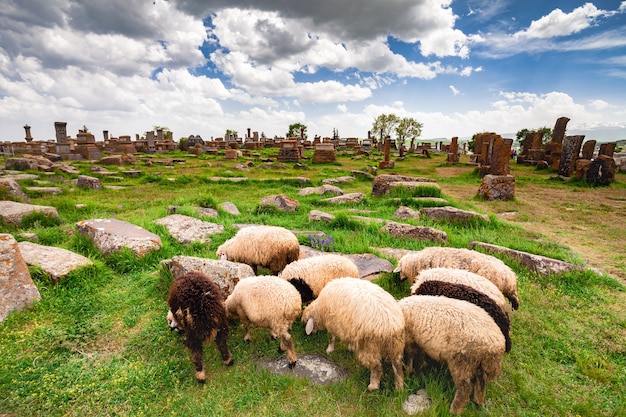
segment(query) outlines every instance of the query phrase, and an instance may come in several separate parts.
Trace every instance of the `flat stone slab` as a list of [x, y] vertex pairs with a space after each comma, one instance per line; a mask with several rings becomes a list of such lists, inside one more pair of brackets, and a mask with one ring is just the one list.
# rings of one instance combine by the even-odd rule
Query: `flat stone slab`
[[155, 223], [166, 227], [169, 233], [180, 243], [186, 244], [196, 241], [203, 243], [207, 243], [211, 242], [210, 235], [222, 232], [225, 226], [219, 224], [208, 222], [192, 217], [180, 214], [171, 214], [171, 215], [155, 220]]
[[0, 322], [4, 321], [10, 312], [18, 311], [31, 306], [37, 301], [41, 299], [40, 294], [32, 279], [26, 263], [22, 256], [18, 245], [13, 236], [9, 234], [0, 234]]
[[314, 194], [319, 195], [329, 194], [338, 196], [344, 194], [343, 190], [336, 186], [328, 184], [323, 185], [318, 187], [306, 187], [298, 191], [298, 195], [305, 196]]
[[55, 283], [71, 272], [80, 267], [94, 265], [91, 260], [83, 256], [62, 248], [41, 245], [30, 242], [24, 241], [18, 243], [19, 248], [22, 255], [27, 264], [37, 266], [44, 270], [48, 274]]
[[445, 232], [433, 228], [422, 226], [414, 226], [409, 224], [399, 223], [392, 221], [388, 221], [386, 225], [381, 230], [386, 232], [395, 237], [401, 237], [433, 241], [439, 243], [447, 243], [448, 237]]
[[394, 267], [392, 263], [385, 259], [379, 257], [373, 254], [344, 254], [336, 252], [326, 252], [304, 245], [300, 245], [300, 259], [323, 255], [331, 253], [347, 257], [354, 262], [358, 269], [359, 273], [359, 278], [368, 280], [372, 280], [378, 278], [379, 274], [384, 272], [387, 273], [393, 272]]
[[37, 212], [41, 213], [48, 217], [61, 219], [55, 207], [34, 205], [9, 201], [0, 201], [0, 218], [7, 224], [20, 225], [24, 216]]
[[487, 215], [460, 209], [450, 206], [445, 206], [443, 207], [425, 207], [420, 210], [421, 215], [423, 215], [433, 220], [439, 221], [441, 220], [456, 223], [466, 223], [474, 220], [478, 220], [486, 222], [491, 222]]
[[33, 186], [31, 187], [27, 187], [27, 190], [36, 192], [40, 192], [46, 194], [57, 195], [63, 192], [63, 189], [59, 187], [51, 187], [37, 186]]
[[321, 200], [332, 204], [353, 203], [358, 203], [362, 201], [365, 197], [364, 193], [357, 192], [355, 193], [349, 193], [334, 197], [328, 198]]
[[123, 249], [125, 247], [129, 249], [139, 256], [143, 256], [152, 251], [160, 249], [162, 245], [161, 238], [157, 235], [152, 233], [141, 227], [125, 221], [114, 219], [93, 219], [80, 221], [76, 225], [79, 232], [84, 236], [89, 237], [97, 248], [103, 253], [108, 255]]
[[258, 365], [276, 375], [293, 375], [302, 378], [306, 378], [318, 385], [325, 385], [337, 383], [345, 381], [349, 377], [349, 372], [324, 356], [313, 354], [297, 355], [297, 361], [293, 369], [288, 368], [288, 359], [286, 355], [278, 359], [261, 359], [257, 361]]

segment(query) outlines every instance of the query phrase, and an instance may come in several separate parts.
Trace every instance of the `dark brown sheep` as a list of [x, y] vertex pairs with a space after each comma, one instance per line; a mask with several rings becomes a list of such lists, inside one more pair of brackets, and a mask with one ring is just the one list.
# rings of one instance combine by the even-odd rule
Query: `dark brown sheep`
[[221, 290], [208, 276], [199, 272], [190, 272], [175, 280], [171, 285], [168, 300], [169, 308], [167, 319], [171, 329], [180, 332], [184, 333], [184, 344], [190, 351], [196, 371], [195, 377], [199, 383], [204, 383], [206, 379], [204, 368], [203, 342], [215, 341], [225, 365], [230, 366], [233, 362], [231, 353], [227, 345], [229, 328]]

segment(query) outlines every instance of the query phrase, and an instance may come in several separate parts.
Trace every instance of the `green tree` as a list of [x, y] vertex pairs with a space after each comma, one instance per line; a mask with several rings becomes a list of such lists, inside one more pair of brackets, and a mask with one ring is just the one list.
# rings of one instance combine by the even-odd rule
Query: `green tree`
[[404, 144], [406, 139], [410, 139], [410, 149], [414, 149], [415, 139], [421, 135], [421, 131], [423, 127], [423, 123], [419, 122], [411, 117], [405, 117], [400, 119], [398, 123], [395, 128], [395, 130], [398, 140], [400, 146]]
[[550, 141], [552, 137], [552, 129], [548, 127], [544, 126], [539, 128], [530, 130], [526, 128], [522, 129], [516, 133], [516, 138], [522, 147], [524, 146], [525, 139], [527, 133], [542, 132], [542, 145]]
[[294, 123], [289, 125], [289, 129], [286, 135], [287, 138], [292, 137], [300, 137], [301, 133], [303, 138], [307, 138], [307, 126], [303, 124], [298, 122], [299, 123]]
[[238, 133], [236, 130], [228, 129], [227, 129], [225, 133], [224, 139], [227, 141], [231, 134], [233, 135], [233, 138], [237, 138]]
[[382, 114], [377, 117], [373, 123], [371, 133], [373, 137], [378, 138], [381, 133], [383, 141], [387, 136], [391, 137], [392, 132], [394, 132], [400, 121], [399, 117], [392, 113], [390, 114]]

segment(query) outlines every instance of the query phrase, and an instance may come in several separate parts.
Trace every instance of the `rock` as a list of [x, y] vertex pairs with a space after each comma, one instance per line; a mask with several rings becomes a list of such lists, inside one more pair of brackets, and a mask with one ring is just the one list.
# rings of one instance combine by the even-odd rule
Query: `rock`
[[395, 217], [401, 219], [418, 219], [420, 216], [420, 212], [419, 210], [415, 210], [409, 207], [405, 206], [400, 206], [393, 215]]
[[189, 272], [196, 271], [201, 272], [207, 275], [221, 288], [224, 299], [230, 295], [235, 286], [240, 280], [254, 275], [253, 268], [246, 264], [234, 262], [187, 256], [176, 256], [169, 260], [165, 260], [161, 262], [172, 274], [175, 280]]
[[124, 163], [123, 158], [122, 160], [122, 155], [110, 155], [112, 156], [108, 156], [101, 158], [98, 162], [99, 164], [106, 165], [123, 165]]
[[412, 415], [424, 413], [430, 409], [432, 405], [432, 401], [425, 389], [419, 389], [415, 394], [411, 394], [405, 401], [402, 406], [402, 408], [407, 414]]
[[483, 177], [477, 194], [481, 197], [491, 201], [495, 200], [500, 201], [505, 201], [512, 200], [515, 195], [515, 177], [511, 175], [494, 175], [488, 174]]
[[377, 279], [380, 273], [389, 273], [393, 272], [394, 267], [392, 263], [385, 259], [380, 258], [372, 254], [350, 254], [345, 256], [353, 261], [357, 265], [359, 272], [359, 278], [370, 280]]
[[160, 237], [140, 227], [125, 221], [114, 219], [93, 219], [80, 221], [76, 223], [79, 233], [91, 239], [95, 246], [105, 255], [109, 255], [124, 248], [128, 248], [138, 256], [143, 256], [150, 252], [160, 249], [162, 245]]
[[208, 235], [219, 233], [224, 230], [224, 226], [218, 224], [207, 222], [188, 216], [180, 214], [171, 214], [169, 216], [155, 220], [155, 223], [166, 227], [170, 235], [174, 237], [178, 242], [184, 244], [196, 241], [203, 243], [209, 243], [211, 240]]
[[27, 190], [30, 191], [37, 192], [45, 194], [57, 195], [62, 193], [63, 189], [59, 187], [27, 187]]
[[445, 232], [432, 228], [423, 226], [416, 226], [389, 221], [381, 230], [385, 231], [395, 237], [401, 237], [432, 241], [440, 243], [445, 243], [449, 240]]
[[541, 275], [546, 276], [550, 274], [556, 274], [576, 270], [581, 270], [584, 268], [566, 262], [526, 252], [515, 250], [500, 246], [476, 241], [473, 241], [468, 245], [470, 249], [478, 248], [491, 254], [504, 255], [518, 261], [522, 265], [532, 271]]
[[48, 217], [55, 218], [60, 220], [60, 217], [55, 207], [45, 206], [33, 205], [9, 201], [0, 201], [0, 217], [4, 223], [14, 225], [20, 225], [24, 216], [29, 215], [35, 212], [39, 212]]
[[328, 185], [341, 184], [351, 182], [355, 180], [356, 179], [352, 176], [340, 176], [342, 177], [333, 178], [329, 178], [322, 180], [322, 184]]
[[383, 174], [375, 177], [372, 184], [372, 197], [381, 196], [389, 193], [393, 183], [398, 182], [402, 182], [409, 183], [414, 182], [421, 183], [426, 182], [431, 183], [435, 186], [438, 186], [433, 179], [400, 175], [392, 174]]
[[17, 243], [11, 234], [0, 234], [0, 322], [4, 321], [11, 311], [18, 311], [31, 306], [37, 301], [41, 299], [40, 294], [31, 277], [27, 265], [22, 256]]
[[294, 375], [300, 377], [309, 379], [312, 383], [319, 385], [324, 385], [342, 382], [349, 376], [349, 372], [327, 358], [323, 356], [315, 354], [305, 354], [297, 356], [297, 361], [294, 368], [290, 370], [287, 356], [286, 355], [278, 359], [260, 359], [257, 362], [261, 367], [276, 375]]
[[19, 202], [26, 203], [30, 202], [28, 197], [23, 191], [21, 187], [17, 181], [11, 178], [0, 178], [0, 190], [2, 191], [15, 200]]
[[456, 223], [466, 223], [473, 220], [479, 220], [487, 222], [491, 222], [488, 216], [483, 214], [479, 214], [475, 212], [463, 210], [449, 206], [445, 206], [443, 207], [436, 207], [422, 208], [420, 212], [424, 215], [432, 220], [440, 221], [441, 220]]
[[80, 188], [87, 188], [95, 190], [100, 190], [102, 189], [102, 185], [99, 179], [94, 177], [83, 175], [79, 175], [79, 176], [77, 180], [77, 187]]
[[202, 216], [211, 218], [220, 216], [217, 210], [213, 208], [203, 207], [199, 207], [198, 210], [198, 214]]
[[35, 243], [23, 241], [18, 244], [21, 253], [27, 264], [37, 266], [44, 270], [51, 278], [54, 283], [58, 282], [62, 278], [79, 267], [94, 265], [91, 260], [83, 256], [62, 248], [40, 245]]
[[414, 253], [419, 252], [413, 250], [394, 248], [371, 248], [374, 250], [387, 257], [395, 259], [397, 261], [403, 257], [405, 255], [410, 253]]
[[58, 169], [68, 174], [76, 175], [80, 174], [80, 171], [76, 168], [70, 165], [66, 164], [60, 164], [59, 166], [58, 164]]
[[588, 183], [596, 185], [608, 185], [613, 182], [617, 168], [614, 158], [604, 155], [600, 155], [592, 161], [587, 172], [586, 178]]
[[272, 206], [276, 207], [279, 211], [287, 211], [292, 212], [296, 210], [299, 205], [298, 201], [290, 198], [283, 194], [278, 194], [264, 197], [261, 201], [259, 205], [267, 207]]
[[316, 210], [311, 210], [309, 214], [308, 221], [322, 221], [327, 223], [331, 221], [335, 218], [335, 216], [331, 214]]
[[389, 183], [390, 189], [398, 187], [403, 187], [409, 190], [426, 187], [438, 189], [439, 191], [440, 187], [436, 182], [428, 181], [397, 181]]
[[27, 170], [38, 170], [39, 165], [37, 161], [33, 159], [29, 158], [19, 157], [12, 157], [6, 159], [5, 164], [5, 169], [10, 170], [24, 171]]
[[[350, 173], [355, 177], [357, 177], [363, 179], [372, 180], [375, 178], [375, 174], [367, 172], [355, 170], [354, 170]], [[372, 167], [374, 173], [376, 172], [376, 167]]]
[[337, 195], [343, 195], [344, 193], [340, 188], [332, 185], [327, 184], [317, 187], [307, 187], [302, 189], [298, 191], [298, 195], [304, 196], [313, 194], [322, 195], [326, 194]]
[[218, 205], [219, 208], [225, 212], [232, 215], [240, 215], [240, 211], [239, 210], [235, 204], [231, 202], [223, 202]]
[[364, 193], [357, 192], [355, 193], [351, 193], [345, 194], [335, 197], [328, 198], [321, 200], [332, 204], [353, 203], [358, 203], [362, 201], [365, 197]]

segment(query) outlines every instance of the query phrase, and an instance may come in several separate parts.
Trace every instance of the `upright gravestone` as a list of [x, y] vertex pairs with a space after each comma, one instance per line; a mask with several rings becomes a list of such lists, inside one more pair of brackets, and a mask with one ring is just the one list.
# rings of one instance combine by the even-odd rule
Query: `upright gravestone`
[[599, 155], [604, 155], [609, 157], [613, 157], [614, 151], [616, 146], [616, 142], [607, 142], [609, 143], [604, 143], [600, 145]]
[[561, 117], [557, 119], [553, 131], [552, 142], [558, 143], [562, 143], [565, 136], [566, 129], [567, 123], [571, 120], [566, 117]]
[[563, 141], [563, 145], [559, 165], [558, 175], [563, 178], [567, 178], [571, 177], [575, 167], [575, 163], [578, 158], [584, 137], [584, 135], [577, 135], [573, 136], [566, 136]]
[[449, 151], [447, 155], [447, 163], [448, 165], [452, 164], [459, 163], [458, 141], [458, 137], [452, 137], [450, 146]]
[[0, 322], [4, 321], [10, 312], [17, 310], [18, 311], [30, 306], [36, 301], [41, 299], [40, 294], [31, 277], [26, 263], [21, 254], [18, 244], [11, 234], [0, 234]]
[[594, 140], [588, 140], [583, 144], [582, 149], [582, 159], [590, 160], [593, 159], [593, 155], [596, 143], [596, 141]]
[[493, 142], [490, 166], [489, 173], [493, 175], [508, 175], [510, 172], [509, 162], [510, 156], [510, 152], [512, 141], [511, 139], [504, 139], [499, 136], [494, 138]]

